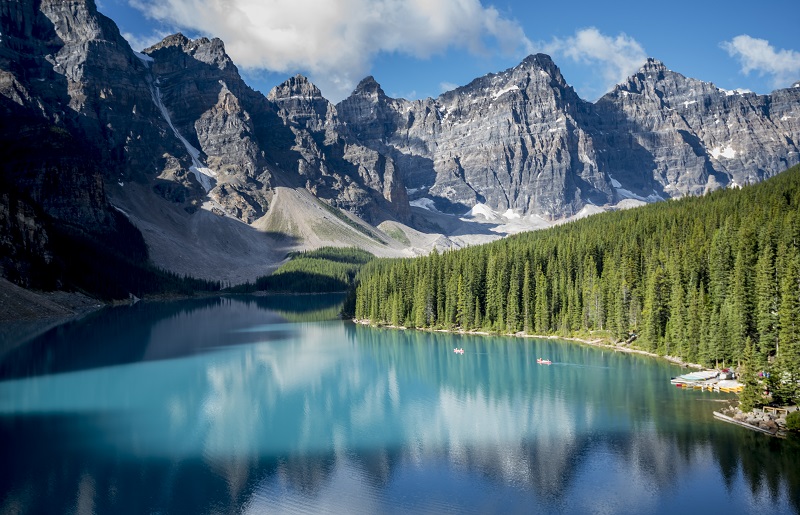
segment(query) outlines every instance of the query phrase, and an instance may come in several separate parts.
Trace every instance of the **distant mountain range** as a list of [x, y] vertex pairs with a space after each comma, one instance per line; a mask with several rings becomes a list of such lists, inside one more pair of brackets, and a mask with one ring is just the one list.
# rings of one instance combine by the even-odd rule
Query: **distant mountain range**
[[17, 279], [31, 275], [39, 262], [58, 258], [52, 232], [75, 234], [149, 258], [155, 265], [177, 273], [233, 282], [249, 280], [274, 268], [290, 250], [329, 245], [355, 245], [382, 256], [408, 256], [491, 239], [590, 213], [760, 181], [800, 162], [800, 84], [765, 95], [719, 89], [710, 83], [687, 78], [650, 58], [634, 76], [592, 104], [579, 98], [547, 55], [532, 55], [510, 70], [488, 75], [438, 97], [412, 101], [387, 97], [373, 77], [366, 77], [349, 97], [334, 106], [304, 76], [293, 77], [264, 95], [245, 84], [219, 38], [191, 40], [178, 33], [139, 53], [131, 49], [112, 20], [98, 13], [93, 0], [24, 0], [0, 3], [0, 137], [1, 161], [0, 244], [4, 274]]

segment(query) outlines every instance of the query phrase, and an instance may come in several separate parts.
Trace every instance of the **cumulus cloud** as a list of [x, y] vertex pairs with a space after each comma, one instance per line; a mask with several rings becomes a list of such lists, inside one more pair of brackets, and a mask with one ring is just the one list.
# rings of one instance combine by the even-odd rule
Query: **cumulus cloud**
[[533, 46], [518, 23], [501, 15], [494, 7], [484, 7], [479, 0], [271, 0], [267, 2], [260, 0], [128, 0], [150, 18], [189, 30], [221, 38], [234, 61], [243, 68], [266, 69], [278, 72], [306, 71], [330, 99], [342, 98], [368, 73], [373, 59], [381, 52], [397, 52], [419, 58], [426, 58], [453, 48], [465, 49], [478, 55], [494, 51], [522, 55], [532, 52]]
[[730, 41], [723, 41], [720, 45], [730, 56], [739, 59], [741, 66], [741, 72], [745, 74], [755, 71], [761, 76], [767, 75], [772, 76], [773, 87], [786, 87], [793, 81], [800, 79], [800, 52], [784, 49], [776, 50], [767, 40], [755, 38], [744, 34], [735, 37]]
[[647, 57], [645, 50], [636, 40], [623, 33], [613, 36], [602, 34], [595, 26], [576, 31], [575, 35], [567, 38], [554, 38], [551, 42], [540, 44], [543, 51], [553, 56], [562, 56], [571, 59], [576, 62], [588, 65], [596, 69], [601, 79], [597, 84], [590, 86], [591, 93], [598, 95], [610, 90], [613, 86], [623, 81], [636, 72], [644, 63]]

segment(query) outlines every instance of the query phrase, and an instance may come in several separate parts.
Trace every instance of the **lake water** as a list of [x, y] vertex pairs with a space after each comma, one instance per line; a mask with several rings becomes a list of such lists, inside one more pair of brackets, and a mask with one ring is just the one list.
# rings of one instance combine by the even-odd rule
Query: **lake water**
[[[668, 382], [682, 370], [663, 361], [566, 342], [374, 329], [336, 320], [338, 297], [264, 297], [153, 303], [107, 309], [49, 331], [0, 356], [0, 513], [666, 513], [800, 513], [800, 445], [794, 440], [779, 440], [714, 420], [711, 414], [733, 395], [678, 390]], [[536, 357], [550, 358], [553, 365], [536, 365]]]

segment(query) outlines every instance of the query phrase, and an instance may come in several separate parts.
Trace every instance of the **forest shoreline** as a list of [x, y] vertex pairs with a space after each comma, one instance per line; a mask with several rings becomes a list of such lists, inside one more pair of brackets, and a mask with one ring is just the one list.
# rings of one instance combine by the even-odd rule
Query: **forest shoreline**
[[386, 324], [374, 324], [368, 319], [359, 319], [353, 318], [352, 322], [367, 326], [400, 330], [409, 330], [446, 333], [453, 334], [485, 336], [502, 336], [529, 339], [565, 340], [597, 347], [626, 353], [637, 354], [665, 360], [682, 367], [702, 370], [708, 368], [699, 364], [686, 362], [677, 357], [661, 355], [640, 349], [630, 347], [625, 344], [612, 343], [607, 338], [585, 339], [587, 338], [552, 335], [538, 335], [521, 332], [509, 333], [482, 331], [471, 331], [444, 329], [416, 328]]
[[[569, 337], [553, 335], [535, 335], [524, 333], [496, 333], [485, 331], [471, 331], [440, 329], [416, 328], [386, 324], [372, 324], [369, 319], [351, 319], [357, 324], [373, 327], [400, 330], [409, 330], [483, 336], [506, 336], [519, 338], [536, 339], [564, 340], [616, 351], [641, 355], [659, 359], [664, 359], [674, 364], [684, 367], [698, 369], [708, 369], [700, 364], [688, 363], [676, 357], [660, 355], [650, 352], [625, 346], [627, 344], [618, 344], [609, 342], [606, 338], [589, 339], [577, 337]], [[723, 421], [735, 423], [745, 428], [782, 438], [786, 437], [785, 418], [777, 422], [777, 417], [772, 417], [773, 423], [768, 426], [762, 425], [764, 409], [754, 409], [749, 412], [743, 412], [739, 407], [738, 402], [731, 401], [730, 405], [720, 411], [725, 414], [724, 418], [714, 416]], [[764, 430], [766, 426], [769, 430]]]

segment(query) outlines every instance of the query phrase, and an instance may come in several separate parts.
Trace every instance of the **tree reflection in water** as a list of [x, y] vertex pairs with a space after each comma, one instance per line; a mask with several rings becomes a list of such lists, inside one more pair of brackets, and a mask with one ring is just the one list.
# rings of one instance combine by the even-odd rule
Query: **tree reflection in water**
[[[336, 312], [336, 302], [323, 302], [323, 313], [305, 310], [311, 300], [254, 298], [167, 303], [102, 314], [72, 324], [3, 357], [0, 387], [0, 450], [8, 464], [0, 473], [0, 511], [47, 512], [84, 508], [98, 513], [270, 511], [331, 512], [442, 511], [472, 512], [529, 511], [672, 513], [681, 509], [744, 510], [768, 502], [772, 512], [800, 512], [797, 442], [772, 439], [712, 420], [720, 395], [671, 389], [668, 379], [678, 371], [674, 366], [648, 358], [555, 341], [374, 329], [341, 322], [307, 322]], [[552, 366], [537, 366], [537, 356], [552, 359]], [[453, 355], [453, 347], [465, 348], [465, 355]]]

